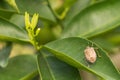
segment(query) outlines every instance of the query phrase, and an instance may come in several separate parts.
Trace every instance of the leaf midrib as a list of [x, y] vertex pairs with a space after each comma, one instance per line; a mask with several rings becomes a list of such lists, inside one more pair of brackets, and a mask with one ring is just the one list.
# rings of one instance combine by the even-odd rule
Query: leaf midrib
[[[63, 55], [67, 58], [72, 60], [73, 61], [78, 64], [78, 68], [79, 68], [83, 67], [84, 68], [85, 67], [86, 69], [87, 70], [95, 74], [103, 79], [105, 79], [100, 75], [99, 75], [95, 72], [88, 68], [79, 63], [79, 62], [67, 55], [64, 55], [65, 53], [60, 52], [56, 50], [54, 50], [48, 47], [44, 46], [44, 47], [57, 53], [61, 53]], [[57, 55], [55, 53], [52, 54]], [[73, 66], [73, 65], [72, 64], [72, 66]], [[81, 66], [82, 67], [80, 67], [80, 66]], [[105, 75], [105, 74], [104, 73], [104, 75]]]
[[48, 70], [53, 80], [55, 80], [55, 76], [53, 74], [47, 61], [47, 60], [42, 52], [41, 53], [41, 54], [43, 57], [45, 61], [48, 68]]

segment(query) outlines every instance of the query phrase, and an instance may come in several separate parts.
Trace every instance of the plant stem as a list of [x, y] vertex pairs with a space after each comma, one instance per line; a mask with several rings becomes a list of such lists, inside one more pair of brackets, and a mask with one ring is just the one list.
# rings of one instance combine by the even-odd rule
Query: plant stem
[[49, 0], [47, 0], [48, 6], [53, 14], [57, 22], [60, 20], [59, 18], [52, 8], [50, 4]]

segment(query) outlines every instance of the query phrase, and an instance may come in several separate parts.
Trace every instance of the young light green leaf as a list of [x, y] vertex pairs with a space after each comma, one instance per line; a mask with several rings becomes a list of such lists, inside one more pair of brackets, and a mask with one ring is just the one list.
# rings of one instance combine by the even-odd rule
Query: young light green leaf
[[[3, 80], [24, 80], [26, 79], [21, 79], [24, 77], [29, 75], [37, 70], [36, 59], [35, 61], [35, 56], [27, 55], [21, 55], [23, 56], [18, 56], [10, 59], [9, 62], [8, 66], [5, 68], [0, 68], [0, 79]], [[35, 76], [34, 73], [33, 75]]]
[[45, 50], [41, 50], [43, 51], [39, 52], [39, 54], [37, 58], [38, 58], [37, 61], [38, 59], [38, 64], [40, 76], [41, 80], [82, 80], [80, 78], [79, 71], [75, 68], [59, 60], [52, 55], [51, 54], [51, 53]]
[[24, 31], [23, 29], [19, 27], [4, 19], [0, 18], [0, 39], [2, 40], [11, 41], [15, 41], [19, 42], [20, 41], [25, 42], [29, 42], [29, 41], [26, 31], [25, 33], [25, 29]]
[[35, 28], [37, 26], [38, 20], [39, 15], [38, 14], [34, 14], [32, 19], [31, 22], [31, 27]]
[[[95, 44], [94, 43], [84, 39], [76, 37], [72, 37], [74, 38], [66, 38], [61, 40], [57, 40], [52, 42], [45, 45], [44, 48], [45, 48], [52, 52], [55, 56], [63, 61], [68, 63], [73, 66], [77, 68], [89, 71], [94, 74], [98, 75], [100, 77], [105, 80], [118, 80], [120, 79], [120, 75], [118, 71], [116, 69], [111, 61], [105, 51]], [[97, 50], [95, 50], [96, 54], [98, 54], [95, 62], [91, 64], [86, 60], [84, 50], [85, 52], [86, 47], [89, 47], [87, 46], [92, 46], [94, 49], [97, 48]]]
[[25, 12], [25, 21], [26, 29], [29, 29], [30, 25], [31, 25], [29, 13]]
[[39, 46], [37, 41], [35, 37], [37, 37], [40, 32], [40, 28], [37, 28], [38, 19], [39, 15], [35, 13], [33, 16], [31, 21], [29, 20], [30, 18], [29, 17], [29, 13], [25, 12], [25, 21], [26, 29], [28, 33], [30, 40], [30, 41], [34, 46], [35, 47], [38, 49], [39, 49]]
[[120, 0], [114, 0], [110, 1], [104, 1], [96, 4], [87, 8], [80, 13], [76, 16], [74, 18], [70, 23], [70, 24], [66, 26], [63, 32], [62, 37], [64, 38], [66, 37], [77, 36], [88, 37], [86, 38], [91, 37], [97, 35], [110, 30], [119, 26], [117, 25], [120, 25], [120, 9], [119, 4], [120, 6]]

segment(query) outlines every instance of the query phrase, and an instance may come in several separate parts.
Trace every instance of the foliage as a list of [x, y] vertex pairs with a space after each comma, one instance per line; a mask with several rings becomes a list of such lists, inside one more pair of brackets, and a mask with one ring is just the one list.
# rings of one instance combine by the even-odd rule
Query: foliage
[[[93, 77], [92, 80], [120, 80], [120, 74], [118, 70], [113, 64], [110, 58], [108, 53], [112, 51], [113, 47], [116, 47], [120, 45], [120, 9], [119, 4], [120, 6], [120, 1], [118, 0], [61, 0], [1, 0], [0, 3], [0, 40], [5, 42], [6, 44], [0, 51], [0, 80], [83, 80], [83, 75], [82, 77], [81, 71], [86, 71], [94, 75], [94, 79]], [[21, 55], [10, 57], [12, 49], [13, 43], [27, 45], [28, 47], [33, 46], [35, 51], [31, 56], [31, 54]], [[97, 60], [93, 63], [89, 63], [86, 59], [84, 53], [87, 46], [93, 47], [97, 55]]]

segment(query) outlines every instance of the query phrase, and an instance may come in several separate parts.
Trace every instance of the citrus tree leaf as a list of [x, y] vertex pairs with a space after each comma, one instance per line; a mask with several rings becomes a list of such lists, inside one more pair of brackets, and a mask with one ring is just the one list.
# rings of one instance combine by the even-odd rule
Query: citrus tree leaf
[[98, 36], [96, 37], [90, 39], [90, 40], [96, 43], [101, 46], [101, 47], [107, 51], [112, 51], [112, 49], [116, 46], [112, 45], [114, 44], [112, 43], [103, 37]]
[[20, 27], [24, 29], [25, 29], [25, 16], [23, 15], [15, 14], [12, 16], [11, 17], [9, 20], [10, 22], [18, 26], [19, 27]]
[[98, 35], [94, 37], [89, 38], [89, 39], [98, 44], [104, 49], [108, 51], [112, 51], [113, 49], [114, 47], [115, 49], [115, 45], [119, 45], [120, 43], [120, 27], [118, 27], [116, 28], [111, 30], [103, 34]]
[[24, 79], [20, 79], [36, 71], [37, 70], [36, 59], [35, 61], [35, 56], [29, 55], [21, 55], [23, 56], [18, 56], [10, 59], [8, 66], [5, 68], [0, 68], [0, 79], [3, 80], [22, 80]]
[[9, 56], [12, 48], [12, 43], [11, 42], [7, 42], [7, 45], [1, 50], [0, 51], [0, 66], [2, 67], [6, 67], [8, 63]]
[[[9, 5], [7, 4], [6, 3], [7, 0], [0, 0], [0, 9], [11, 11], [15, 11], [15, 9]], [[7, 16], [7, 15], [6, 14], [6, 16]]]
[[37, 58], [38, 62], [39, 71], [41, 79], [42, 80], [81, 80], [80, 77], [79, 72], [76, 68], [72, 67], [69, 65], [59, 60], [52, 55], [50, 55], [52, 54], [48, 52], [44, 50], [44, 51], [39, 52], [39, 54]]
[[17, 41], [29, 42], [29, 40], [27, 34], [24, 30], [17, 26], [4, 19], [0, 18], [0, 38], [1, 40], [12, 41], [16, 41], [19, 42]]
[[80, 13], [76, 16], [72, 20], [69, 25], [67, 25], [63, 32], [62, 37], [80, 36], [85, 37], [91, 37], [99, 34], [110, 30], [114, 28], [118, 27], [118, 26], [120, 23], [120, 9], [119, 4], [120, 6], [120, 1], [118, 0], [114, 0], [112, 1], [104, 1], [96, 4], [87, 8]]
[[0, 16], [7, 19], [10, 19], [11, 17], [15, 12], [4, 10], [0, 10]]
[[39, 16], [44, 19], [46, 19], [51, 21], [56, 22], [56, 21], [53, 15], [48, 6], [48, 2], [47, 4], [46, 0], [15, 0], [20, 13], [23, 13], [23, 15], [26, 11], [32, 15], [35, 13], [39, 13]]
[[103, 36], [104, 38], [105, 39], [112, 43], [116, 45], [120, 44], [120, 26], [118, 26], [118, 27], [112, 30], [107, 34], [106, 34]]
[[[77, 0], [75, 3], [70, 9], [67, 13], [67, 14], [63, 22], [64, 22], [64, 25], [70, 24], [68, 23], [78, 14], [84, 9], [90, 5], [91, 4], [91, 0]], [[65, 27], [66, 27], [66, 26], [65, 25]]]
[[[98, 46], [92, 42], [81, 38], [75, 37], [71, 38], [67, 38], [59, 40], [54, 41], [45, 45], [44, 48], [45, 48], [52, 52], [55, 56], [63, 61], [68, 63], [73, 66], [77, 68], [89, 71], [94, 74], [98, 75], [100, 77], [105, 80], [118, 80], [120, 79], [120, 75], [107, 55], [105, 51]], [[95, 50], [95, 51], [97, 55], [97, 57], [96, 62], [90, 64], [86, 59], [84, 53], [85, 55], [84, 50], [89, 46], [93, 46], [93, 48], [97, 48], [97, 50]]]

